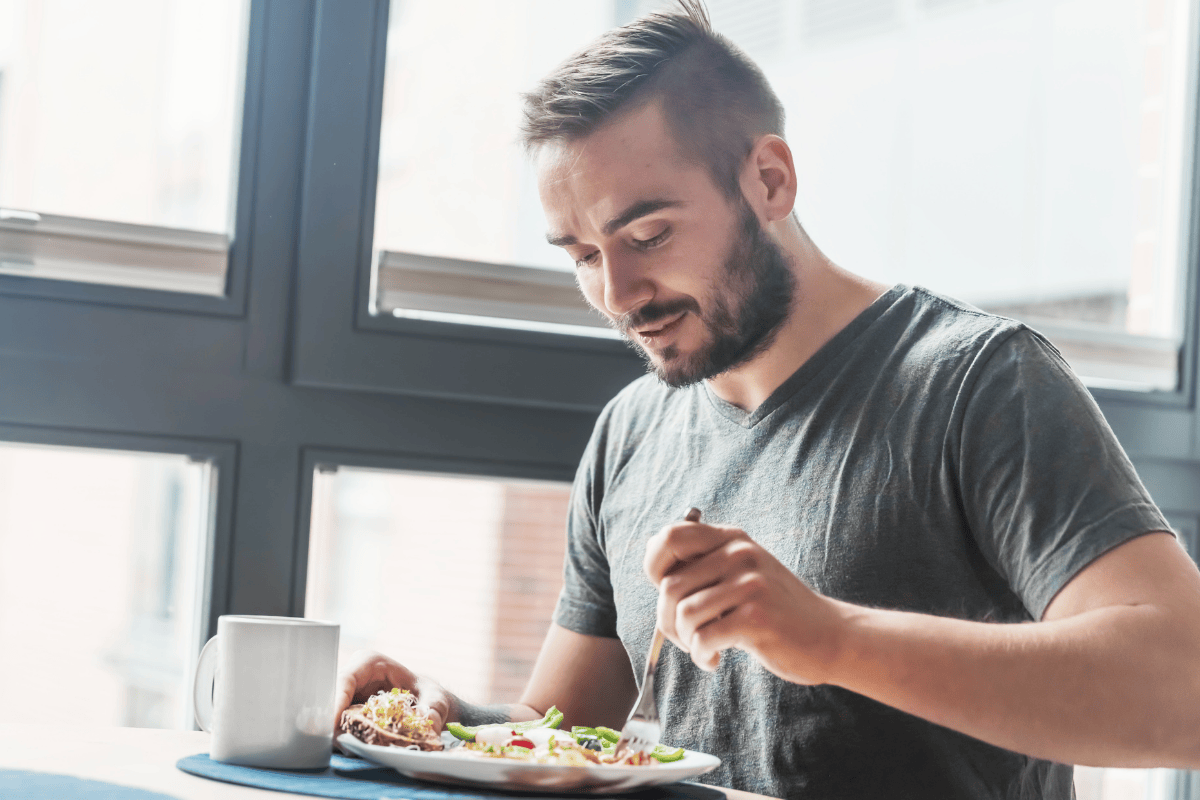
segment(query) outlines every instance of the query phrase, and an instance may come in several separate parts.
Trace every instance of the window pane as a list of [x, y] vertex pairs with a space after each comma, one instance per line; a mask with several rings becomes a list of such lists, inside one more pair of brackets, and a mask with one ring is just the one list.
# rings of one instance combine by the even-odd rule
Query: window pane
[[216, 295], [224, 294], [228, 245], [231, 235], [246, 42], [247, 1], [239, 0], [0, 0], [0, 273]]
[[245, 30], [245, 0], [109, 0], [101, 4], [81, 0], [0, 0], [0, 187], [0, 206], [42, 213], [225, 233], [229, 233], [231, 187], [235, 164]]
[[1177, 774], [1171, 770], [1109, 769], [1085, 767], [1075, 767], [1075, 785], [1077, 800], [1173, 800], [1177, 797], [1176, 788]]
[[[798, 214], [818, 245], [836, 262], [877, 280], [921, 285], [1029, 323], [1052, 340], [1091, 385], [1175, 389], [1182, 328], [1193, 141], [1195, 0], [710, 0], [712, 21], [762, 65], [788, 112], [788, 133], [799, 175]], [[430, 273], [457, 269], [395, 254], [433, 255], [478, 262], [500, 275], [505, 264], [568, 269], [565, 257], [543, 242], [544, 226], [532, 174], [516, 146], [519, 96], [564, 57], [608, 27], [670, 2], [655, 0], [484, 4], [407, 0], [394, 5], [389, 39], [376, 218], [377, 277], [372, 311], [413, 317], [453, 312], [563, 321], [568, 312], [552, 314], [502, 298], [507, 289], [460, 277], [431, 280]], [[526, 298], [558, 310], [553, 293], [528, 280]], [[466, 15], [479, 23], [464, 29], [456, 23]]]
[[712, 1], [713, 18], [762, 65], [788, 112], [788, 135], [799, 175], [798, 214], [816, 242], [835, 262], [879, 280], [923, 285], [996, 312], [1022, 319], [1047, 335], [1090, 383], [1174, 389], [1181, 336], [1192, 144], [1194, 0], [978, 0]]
[[0, 721], [14, 723], [44, 718], [77, 719], [82, 696], [87, 700], [87, 724], [191, 729], [190, 669], [197, 655], [204, 609], [203, 555], [208, 536], [214, 469], [181, 456], [0, 443], [0, 639], [13, 647], [0, 662]]
[[342, 659], [363, 647], [386, 653], [418, 672], [430, 675], [474, 702], [515, 702], [529, 677], [561, 586], [568, 484], [425, 475], [341, 467], [334, 471], [318, 471], [314, 477], [305, 616], [340, 622]]
[[[519, 145], [520, 94], [566, 57], [615, 23], [613, 0], [518, 0], [502, 3], [481, 3], [468, 0], [392, 0], [388, 34], [374, 235], [375, 251], [445, 257], [494, 265], [520, 265], [570, 273], [573, 266], [560, 250], [545, 243], [545, 225], [532, 170]], [[588, 311], [568, 275], [546, 275], [509, 287], [485, 280], [476, 284], [454, 264], [420, 262], [417, 267], [384, 257], [377, 265], [373, 313], [437, 317], [444, 312], [542, 321], [603, 331], [603, 322]], [[404, 314], [403, 309], [424, 310], [427, 314]]]

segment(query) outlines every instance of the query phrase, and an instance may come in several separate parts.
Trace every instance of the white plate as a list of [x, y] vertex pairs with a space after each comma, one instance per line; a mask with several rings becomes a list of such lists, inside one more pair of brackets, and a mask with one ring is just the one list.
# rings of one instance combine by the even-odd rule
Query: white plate
[[536, 792], [610, 793], [681, 781], [709, 772], [720, 764], [720, 758], [688, 750], [680, 761], [641, 766], [613, 765], [569, 766], [533, 763], [497, 758], [478, 758], [457, 754], [452, 751], [416, 751], [400, 748], [365, 744], [349, 734], [342, 733], [337, 740], [338, 746], [367, 760], [396, 770], [407, 777], [439, 783]]

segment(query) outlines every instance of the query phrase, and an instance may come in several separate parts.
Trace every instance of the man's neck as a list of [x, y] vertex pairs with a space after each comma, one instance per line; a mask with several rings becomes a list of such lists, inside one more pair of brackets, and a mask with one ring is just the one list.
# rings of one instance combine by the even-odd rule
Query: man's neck
[[707, 381], [708, 385], [718, 397], [744, 410], [751, 411], [759, 407], [775, 390], [830, 340], [883, 294], [890, 287], [852, 274], [828, 260], [796, 224], [790, 223], [773, 232], [792, 258], [796, 289], [791, 312], [768, 349], [749, 362]]

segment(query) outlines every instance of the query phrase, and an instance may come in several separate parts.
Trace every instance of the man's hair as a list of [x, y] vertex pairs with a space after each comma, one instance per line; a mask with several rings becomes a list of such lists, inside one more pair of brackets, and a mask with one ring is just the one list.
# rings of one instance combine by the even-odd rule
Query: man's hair
[[522, 141], [527, 151], [535, 151], [544, 144], [581, 140], [615, 117], [658, 101], [682, 156], [707, 167], [717, 187], [732, 199], [740, 197], [739, 173], [756, 140], [766, 133], [783, 136], [784, 110], [761, 70], [737, 46], [713, 30], [702, 0], [678, 0], [680, 11], [651, 13], [610, 31], [560, 65], [525, 96]]

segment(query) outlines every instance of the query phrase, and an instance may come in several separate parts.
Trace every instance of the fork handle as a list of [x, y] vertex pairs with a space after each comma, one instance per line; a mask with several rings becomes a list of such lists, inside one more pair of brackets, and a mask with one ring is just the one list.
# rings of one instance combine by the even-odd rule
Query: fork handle
[[631, 713], [631, 717], [646, 714], [651, 706], [655, 706], [654, 680], [657, 664], [666, 637], [657, 626], [648, 652], [646, 666], [636, 705]]
[[[661, 629], [656, 626], [651, 644], [648, 651], [641, 689], [639, 696], [638, 709], [644, 704], [647, 696], [653, 697], [653, 680], [662, 649], [665, 641], [665, 637]], [[692, 506], [685, 515], [685, 521], [694, 523], [700, 521], [702, 511]]]

